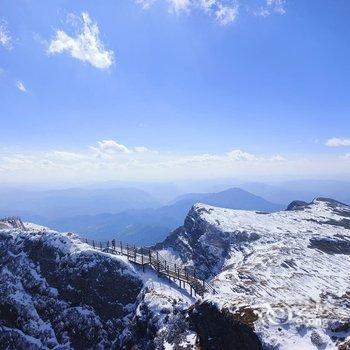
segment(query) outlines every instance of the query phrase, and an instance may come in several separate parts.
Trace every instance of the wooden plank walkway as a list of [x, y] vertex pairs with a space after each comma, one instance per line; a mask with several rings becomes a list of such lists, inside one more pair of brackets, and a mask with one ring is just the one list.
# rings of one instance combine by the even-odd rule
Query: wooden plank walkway
[[95, 249], [114, 254], [126, 256], [129, 261], [138, 265], [144, 270], [146, 266], [149, 266], [157, 272], [159, 277], [162, 275], [178, 283], [181, 288], [186, 288], [186, 283], [190, 291], [191, 295], [194, 293], [202, 296], [206, 293], [211, 293], [215, 294], [215, 289], [208, 283], [197, 276], [195, 269], [192, 269], [180, 266], [168, 261], [161, 257], [158, 251], [153, 251], [148, 248], [137, 247], [134, 245], [125, 244], [122, 242], [116, 242], [115, 240], [103, 242], [87, 239], [81, 239], [86, 243], [93, 247]]

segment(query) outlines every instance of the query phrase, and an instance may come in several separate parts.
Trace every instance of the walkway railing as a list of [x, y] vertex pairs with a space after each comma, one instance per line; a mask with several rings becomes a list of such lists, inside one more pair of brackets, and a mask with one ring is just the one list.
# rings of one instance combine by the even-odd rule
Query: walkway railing
[[143, 271], [147, 265], [157, 271], [158, 275], [162, 275], [179, 282], [179, 286], [182, 288], [186, 288], [186, 283], [189, 287], [191, 295], [193, 291], [197, 294], [203, 296], [204, 293], [211, 293], [215, 294], [215, 289], [203, 279], [199, 278], [194, 268], [187, 268], [172, 262], [168, 261], [161, 256], [158, 251], [123, 243], [124, 242], [113, 240], [104, 242], [88, 239], [81, 239], [86, 243], [93, 247], [95, 249], [114, 254], [122, 255], [127, 257], [129, 261], [141, 266]]

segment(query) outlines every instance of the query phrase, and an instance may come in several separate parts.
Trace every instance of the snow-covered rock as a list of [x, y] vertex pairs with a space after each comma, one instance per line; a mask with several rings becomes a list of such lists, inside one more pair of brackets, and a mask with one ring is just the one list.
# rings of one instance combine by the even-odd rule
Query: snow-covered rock
[[[164, 349], [170, 340], [172, 345], [183, 343], [182, 349], [191, 349], [195, 339], [187, 343], [186, 338], [193, 334], [186, 326], [184, 312], [192, 303], [192, 299], [170, 286], [168, 282], [161, 280], [153, 273], [144, 274], [123, 257], [100, 252], [83, 243], [74, 234], [57, 232], [31, 224], [19, 226], [14, 222], [6, 222], [0, 230], [0, 349], [14, 350], [41, 349]], [[166, 336], [167, 330], [171, 331], [171, 336]]]
[[[255, 329], [267, 349], [307, 349], [336, 348], [337, 342], [349, 336], [350, 308], [350, 207], [326, 198], [317, 198], [312, 203], [294, 202], [286, 211], [271, 213], [233, 210], [198, 204], [193, 207], [186, 218], [184, 226], [176, 230], [162, 243], [156, 246], [163, 256], [196, 269], [197, 274], [209, 280], [217, 291], [217, 295], [207, 295], [206, 299], [214, 303], [221, 309], [229, 308], [234, 312], [242, 308], [253, 309], [259, 317], [254, 323]], [[338, 329], [335, 324], [341, 325]]]

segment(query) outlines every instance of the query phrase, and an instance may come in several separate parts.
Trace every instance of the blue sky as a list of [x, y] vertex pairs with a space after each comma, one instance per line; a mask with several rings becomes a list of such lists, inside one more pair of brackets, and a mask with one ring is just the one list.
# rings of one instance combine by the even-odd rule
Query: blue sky
[[131, 179], [166, 180], [180, 178], [213, 177], [217, 176], [258, 178], [319, 177], [347, 178], [350, 173], [350, 28], [348, 24], [350, 5], [349, 1], [217, 0], [144, 0], [78, 1], [0, 0], [0, 104], [1, 108], [0, 181], [78, 180], [84, 177], [98, 180]]

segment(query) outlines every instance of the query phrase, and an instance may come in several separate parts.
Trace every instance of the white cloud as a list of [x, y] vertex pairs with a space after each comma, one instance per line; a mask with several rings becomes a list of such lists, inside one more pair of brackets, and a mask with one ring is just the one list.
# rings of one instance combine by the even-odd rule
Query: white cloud
[[1, 20], [0, 23], [0, 46], [2, 46], [8, 49], [11, 49], [12, 47], [12, 39], [8, 30], [7, 26], [7, 22], [3, 20]]
[[273, 13], [284, 14], [285, 12], [285, 4], [286, 0], [257, 0], [260, 4], [257, 10], [252, 11], [250, 8], [249, 1], [245, 0], [135, 0], [142, 8], [146, 9], [156, 2], [166, 2], [169, 7], [169, 11], [174, 13], [189, 12], [194, 9], [203, 11], [204, 13], [213, 18], [221, 25], [228, 25], [234, 22], [239, 15], [240, 9], [249, 13], [253, 13], [256, 15], [260, 15], [265, 17]]
[[168, 0], [170, 8], [170, 11], [173, 12], [178, 13], [184, 11], [188, 11], [191, 5], [191, 0]]
[[23, 83], [24, 82], [18, 81], [16, 83], [17, 88], [21, 91], [25, 93], [26, 91], [27, 93], [27, 90]]
[[156, 0], [136, 0], [136, 3], [140, 5], [143, 9], [146, 9], [150, 7], [155, 1]]
[[98, 146], [96, 147], [90, 147], [99, 154], [105, 153], [110, 154], [119, 153], [123, 153], [125, 154], [133, 152], [125, 146], [113, 140], [102, 140], [104, 141], [99, 141], [97, 142]]
[[[57, 30], [55, 38], [51, 42], [47, 51], [51, 54], [57, 54], [67, 52], [73, 57], [84, 62], [88, 62], [93, 66], [100, 69], [106, 69], [112, 66], [114, 59], [114, 52], [111, 50], [106, 50], [99, 36], [99, 29], [97, 23], [93, 22], [87, 12], [83, 12], [80, 23], [81, 27], [78, 33], [75, 37], [68, 35], [64, 30]], [[78, 19], [75, 15], [70, 15], [71, 22], [75, 24], [78, 23]]]
[[245, 152], [241, 150], [233, 150], [227, 153], [228, 159], [232, 160], [233, 161], [253, 161], [258, 159], [255, 155]]
[[235, 5], [228, 6], [220, 4], [215, 12], [215, 17], [219, 24], [223, 25], [227, 25], [231, 23], [235, 20], [238, 15], [238, 5], [234, 4]]
[[267, 7], [273, 11], [282, 14], [284, 14], [286, 11], [284, 5], [285, 7], [285, 0], [266, 0]]
[[259, 16], [266, 17], [272, 14], [273, 13], [277, 13], [282, 15], [286, 13], [285, 6], [286, 1], [284, 0], [266, 0], [266, 2], [262, 7], [261, 5], [257, 11], [253, 11], [254, 14]]
[[326, 141], [325, 145], [331, 147], [337, 147], [346, 146], [350, 146], [350, 139], [348, 138], [339, 138], [333, 137], [335, 138], [331, 138]]

